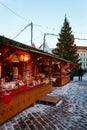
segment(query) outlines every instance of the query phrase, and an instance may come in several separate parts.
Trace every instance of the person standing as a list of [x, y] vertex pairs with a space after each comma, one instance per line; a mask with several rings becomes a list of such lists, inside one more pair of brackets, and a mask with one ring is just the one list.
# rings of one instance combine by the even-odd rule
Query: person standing
[[83, 70], [81, 67], [78, 69], [78, 76], [79, 80], [81, 80], [82, 82]]
[[70, 79], [73, 80], [74, 75], [74, 71], [72, 69], [69, 74], [70, 74]]

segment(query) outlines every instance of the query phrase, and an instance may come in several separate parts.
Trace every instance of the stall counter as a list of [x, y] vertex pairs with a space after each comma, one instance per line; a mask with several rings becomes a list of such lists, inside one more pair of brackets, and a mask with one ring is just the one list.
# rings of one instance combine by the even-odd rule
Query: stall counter
[[47, 83], [49, 84], [41, 84], [37, 86], [34, 87], [30, 86], [25, 86], [18, 89], [16, 89], [8, 92], [7, 91], [5, 95], [1, 93], [0, 94], [0, 124], [4, 123], [6, 121], [20, 112], [31, 105], [35, 104], [36, 101], [43, 96], [51, 92], [52, 90], [52, 82]]
[[70, 75], [65, 75], [67, 76], [57, 76], [53, 78], [57, 79], [52, 83], [52, 86], [57, 87], [63, 86], [64, 85], [69, 82], [70, 82]]

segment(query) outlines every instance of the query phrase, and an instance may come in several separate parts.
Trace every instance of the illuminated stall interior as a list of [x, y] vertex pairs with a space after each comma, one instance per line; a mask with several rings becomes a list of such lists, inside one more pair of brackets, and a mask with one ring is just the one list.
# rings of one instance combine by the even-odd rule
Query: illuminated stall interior
[[[14, 80], [16, 84], [15, 83], [14, 87], [18, 87], [18, 83], [19, 81], [19, 86], [24, 84], [24, 85], [28, 84], [26, 85], [31, 85], [35, 86], [35, 82], [33, 81], [37, 78], [41, 80], [38, 82], [48, 82], [51, 75], [50, 73], [52, 66], [52, 59], [48, 56], [46, 56], [40, 53], [38, 56], [38, 53], [27, 51], [22, 50], [11, 46], [5, 46], [7, 45], [3, 46], [3, 54], [2, 51], [0, 57], [1, 61], [0, 70], [0, 75], [2, 79], [3, 79], [5, 83], [9, 82], [10, 83], [10, 87], [11, 89], [11, 84]], [[9, 89], [9, 86], [8, 87]]]

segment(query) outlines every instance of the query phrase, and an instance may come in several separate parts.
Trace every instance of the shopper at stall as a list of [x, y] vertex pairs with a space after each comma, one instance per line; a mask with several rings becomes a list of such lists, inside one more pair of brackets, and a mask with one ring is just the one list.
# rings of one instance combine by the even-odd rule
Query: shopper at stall
[[81, 80], [82, 80], [83, 73], [83, 69], [80, 67], [78, 70], [78, 79]]

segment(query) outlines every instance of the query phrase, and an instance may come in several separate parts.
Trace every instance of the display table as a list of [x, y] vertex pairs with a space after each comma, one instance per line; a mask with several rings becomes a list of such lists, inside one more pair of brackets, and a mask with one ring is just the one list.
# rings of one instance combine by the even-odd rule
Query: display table
[[54, 77], [57, 79], [53, 82], [52, 81], [52, 86], [57, 87], [62, 86], [69, 82], [70, 80], [70, 75], [65, 75], [67, 76], [60, 76], [62, 77], [58, 76]]
[[4, 123], [6, 121], [10, 118], [17, 114], [23, 110], [31, 105], [35, 104], [36, 101], [43, 96], [51, 92], [52, 90], [52, 83], [50, 82], [47, 84], [41, 84], [37, 86], [33, 87], [34, 86], [25, 86], [14, 90], [10, 90], [7, 92], [5, 93], [7, 94], [0, 93], [0, 124]]

